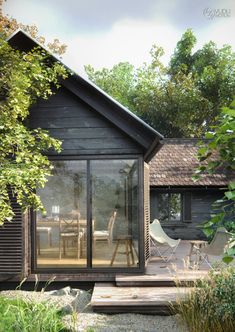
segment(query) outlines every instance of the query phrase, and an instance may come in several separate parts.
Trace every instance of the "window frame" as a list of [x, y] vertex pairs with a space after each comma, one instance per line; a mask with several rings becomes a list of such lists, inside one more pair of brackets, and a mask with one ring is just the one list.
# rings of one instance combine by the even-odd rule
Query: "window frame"
[[[167, 198], [168, 204], [168, 221], [164, 221], [162, 225], [171, 226], [175, 226], [173, 227], [181, 226], [186, 223], [190, 223], [192, 222], [192, 218], [191, 205], [192, 204], [191, 199], [191, 191], [180, 188], [151, 188], [150, 193], [151, 196], [151, 192], [155, 192], [157, 195], [160, 194], [168, 194], [168, 200]], [[170, 208], [169, 202], [170, 198], [169, 198], [171, 194], [180, 194], [181, 196], [181, 216], [180, 220], [177, 221], [169, 220]], [[156, 199], [155, 197], [154, 200]]]
[[[167, 195], [167, 200], [166, 198], [167, 206], [167, 220], [163, 221], [159, 219], [162, 224], [176, 224], [182, 222], [183, 216], [183, 204], [182, 193], [178, 192], [168, 192], [160, 193], [159, 191], [158, 195]], [[171, 208], [171, 196], [175, 194], [179, 194], [180, 196], [180, 219], [178, 220], [173, 220], [171, 217], [171, 212], [170, 214]]]
[[[143, 174], [143, 167], [144, 161], [142, 155], [137, 154], [133, 155], [105, 155], [67, 156], [48, 156], [50, 161], [83, 160], [87, 162], [87, 234], [87, 267], [69, 268], [49, 268], [51, 267], [43, 268], [37, 267], [37, 254], [36, 250], [37, 246], [36, 223], [37, 221], [36, 212], [31, 209], [30, 211], [31, 227], [31, 267], [32, 273], [56, 273], [60, 274], [69, 273], [75, 274], [85, 272], [90, 273], [109, 272], [107, 273], [129, 272], [135, 273], [136, 272], [144, 272], [145, 267], [144, 250], [144, 226], [143, 203], [143, 187], [144, 183]], [[93, 160], [127, 160], [132, 159], [137, 161], [138, 169], [138, 189], [139, 187], [138, 202], [139, 207], [138, 210], [138, 231], [139, 237], [138, 242], [139, 264], [137, 267], [92, 267], [92, 196], [91, 169], [90, 162]]]

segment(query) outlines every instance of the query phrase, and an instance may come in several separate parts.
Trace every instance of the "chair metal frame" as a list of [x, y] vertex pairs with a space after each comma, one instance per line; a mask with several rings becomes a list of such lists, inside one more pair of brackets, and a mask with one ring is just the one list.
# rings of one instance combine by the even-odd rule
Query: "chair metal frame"
[[[150, 225], [150, 243], [155, 246], [154, 247], [158, 254], [165, 262], [169, 262], [170, 259], [174, 256], [175, 256], [176, 249], [177, 249], [180, 243], [181, 239], [176, 240], [171, 238], [166, 234], [161, 225], [158, 219], [154, 219], [154, 220]], [[171, 253], [169, 255], [166, 259], [165, 255], [169, 252]], [[162, 252], [160, 249], [161, 247], [165, 248]]]
[[227, 247], [228, 249], [229, 245], [229, 242], [232, 236], [232, 234], [227, 231], [224, 227], [221, 227], [217, 229], [215, 234], [212, 240], [209, 244], [204, 247], [200, 248], [196, 246], [195, 247], [196, 250], [198, 254], [201, 259], [199, 261], [198, 259], [198, 264], [199, 268], [200, 266], [204, 261], [212, 270], [213, 268], [209, 260], [209, 256], [219, 256], [224, 254]]

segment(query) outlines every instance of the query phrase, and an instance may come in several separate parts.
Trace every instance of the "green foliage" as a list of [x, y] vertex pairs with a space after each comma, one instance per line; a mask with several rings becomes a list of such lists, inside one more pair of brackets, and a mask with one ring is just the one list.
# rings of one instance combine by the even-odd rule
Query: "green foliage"
[[[211, 128], [210, 132], [206, 133], [205, 137], [210, 139], [206, 146], [204, 142], [198, 152], [198, 158], [201, 163], [197, 170], [197, 174], [196, 179], [202, 175], [205, 171], [211, 173], [218, 169], [222, 168], [232, 175], [231, 180], [226, 191], [225, 191], [223, 199], [216, 201], [213, 207], [218, 211], [222, 211], [214, 214], [211, 219], [203, 224], [205, 235], [211, 235], [215, 229], [221, 226], [225, 226], [233, 235], [231, 245], [226, 257], [225, 256], [224, 261], [229, 262], [235, 253], [235, 183], [234, 179], [235, 163], [235, 102], [233, 102], [230, 108], [226, 107], [222, 108], [221, 114], [217, 117], [217, 124]], [[203, 161], [209, 161], [205, 164]]]
[[183, 71], [188, 73], [191, 71], [193, 63], [193, 55], [192, 51], [196, 44], [196, 38], [193, 33], [191, 29], [188, 29], [183, 35], [180, 41], [177, 43], [175, 51], [171, 58], [169, 71], [172, 75], [176, 75], [178, 72]]
[[0, 332], [45, 332], [58, 332], [67, 331], [64, 324], [62, 323], [62, 319], [61, 315], [55, 307], [49, 303], [42, 302], [36, 303], [30, 302], [19, 298], [11, 299], [0, 296]]
[[193, 49], [196, 44], [196, 39], [192, 31], [189, 28], [183, 35], [181, 39], [177, 44], [175, 51], [168, 66], [164, 66], [161, 61], [161, 57], [164, 53], [163, 49], [154, 45], [150, 53], [152, 59], [150, 64], [145, 64], [138, 68], [134, 68], [130, 63], [120, 63], [111, 69], [104, 68], [101, 70], [96, 71], [90, 66], [85, 67], [88, 77], [101, 88], [143, 119], [149, 124], [166, 136], [171, 137], [187, 137], [191, 136], [199, 137], [205, 133], [211, 125], [215, 124], [215, 118], [219, 113], [220, 107], [225, 106], [229, 106], [235, 93], [235, 55], [230, 46], [226, 45], [219, 50], [213, 42], [206, 43], [201, 49], [193, 53]]
[[17, 200], [24, 210], [30, 207], [44, 210], [39, 198], [35, 192], [36, 188], [43, 187], [46, 181], [47, 176], [50, 175], [51, 167], [49, 160], [43, 153], [49, 149], [54, 149], [59, 152], [61, 148], [61, 142], [49, 136], [48, 132], [39, 128], [31, 131], [27, 126], [27, 121], [30, 107], [35, 103], [38, 98], [48, 98], [53, 92], [53, 87], [59, 88], [58, 79], [61, 77], [65, 78], [67, 74], [63, 66], [57, 62], [52, 63], [49, 56], [41, 49], [35, 49], [27, 53], [12, 49], [4, 39], [0, 37], [0, 144], [0, 225], [6, 220], [12, 220], [13, 214], [8, 194], [9, 188]]
[[61, 55], [65, 53], [67, 46], [59, 41], [56, 37], [52, 42], [46, 43], [46, 41], [45, 37], [41, 36], [38, 35], [38, 29], [36, 25], [35, 24], [31, 25], [26, 25], [19, 22], [14, 18], [6, 16], [3, 15], [2, 10], [2, 4], [3, 0], [0, 0], [0, 36], [5, 39], [12, 34], [18, 29], [20, 29], [24, 31], [28, 34], [41, 45], [45, 45], [53, 54], [56, 54]]
[[134, 85], [133, 87], [134, 79], [134, 66], [130, 65], [127, 61], [123, 63], [120, 63], [114, 66], [111, 70], [104, 68], [101, 70], [96, 72], [93, 67], [89, 65], [85, 67], [87, 75], [91, 78], [92, 76], [92, 80], [105, 91], [122, 104], [132, 110], [132, 97], [134, 90]]
[[180, 315], [181, 322], [186, 326], [188, 331], [193, 332], [203, 331], [204, 332], [230, 332], [235, 330], [235, 267], [229, 267], [218, 272], [211, 272], [209, 280], [199, 280], [196, 284], [194, 289], [186, 299], [180, 302], [177, 311]]

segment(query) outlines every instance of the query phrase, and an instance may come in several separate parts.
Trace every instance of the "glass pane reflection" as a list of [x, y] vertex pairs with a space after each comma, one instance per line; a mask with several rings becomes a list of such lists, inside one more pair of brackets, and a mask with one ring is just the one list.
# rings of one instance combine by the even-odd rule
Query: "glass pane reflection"
[[92, 190], [92, 213], [94, 221], [93, 238], [93, 253], [92, 266], [98, 267], [116, 267], [120, 266], [131, 267], [136, 267], [138, 264], [138, 183], [137, 160], [97, 160], [91, 162]]
[[86, 161], [72, 160], [74, 161], [53, 161], [54, 167], [53, 174], [49, 179], [45, 187], [37, 192], [40, 196], [44, 206], [47, 212], [45, 216], [38, 212], [37, 215], [37, 225], [36, 229], [37, 235], [37, 266], [41, 268], [44, 267], [82, 267], [86, 266], [86, 239], [87, 219], [86, 215], [87, 211], [86, 198], [87, 194], [86, 189], [87, 176]]
[[87, 161], [75, 160], [53, 161], [54, 168], [52, 177], [50, 177], [45, 187], [38, 191], [47, 212], [45, 216], [38, 212], [36, 227], [36, 245], [37, 267], [42, 268], [72, 268], [87, 267], [87, 219], [87, 181], [91, 183], [92, 231], [92, 267], [137, 267], [139, 260], [138, 246], [139, 236], [139, 222], [138, 203], [139, 199], [138, 178], [138, 160], [108, 160], [90, 160], [90, 179], [87, 178]]

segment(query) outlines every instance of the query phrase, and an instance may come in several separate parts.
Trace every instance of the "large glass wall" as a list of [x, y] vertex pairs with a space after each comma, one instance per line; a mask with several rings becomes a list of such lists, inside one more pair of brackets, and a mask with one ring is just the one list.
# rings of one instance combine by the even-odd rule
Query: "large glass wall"
[[[54, 168], [52, 177], [50, 177], [45, 187], [38, 191], [46, 210], [46, 214], [37, 213], [36, 230], [36, 252], [38, 268], [82, 268], [91, 267], [95, 268], [110, 267], [137, 267], [139, 260], [139, 211], [138, 159], [115, 160], [107, 159], [105, 160], [67, 160], [53, 161]], [[87, 219], [87, 210], [90, 212]], [[86, 240], [90, 238], [90, 243]], [[87, 234], [91, 234], [91, 238]]]
[[130, 267], [136, 267], [138, 263], [138, 240], [139, 236], [138, 223], [138, 187], [137, 164], [137, 160], [97, 160], [91, 162], [92, 192], [92, 211], [93, 221], [93, 253], [92, 266], [99, 267], [117, 267], [121, 266]]
[[37, 266], [41, 268], [46, 267], [86, 267], [86, 249], [87, 211], [87, 165], [86, 161], [72, 160], [74, 161], [54, 161], [53, 164], [54, 167], [53, 174], [49, 179], [44, 189], [38, 190], [38, 193], [46, 210], [45, 216], [39, 212], [37, 214], [36, 240], [37, 244]]

